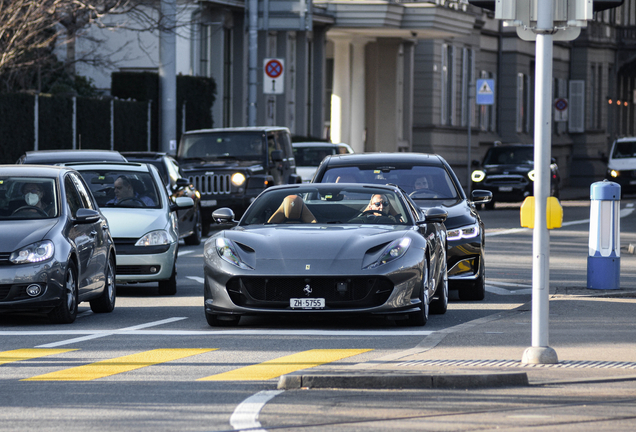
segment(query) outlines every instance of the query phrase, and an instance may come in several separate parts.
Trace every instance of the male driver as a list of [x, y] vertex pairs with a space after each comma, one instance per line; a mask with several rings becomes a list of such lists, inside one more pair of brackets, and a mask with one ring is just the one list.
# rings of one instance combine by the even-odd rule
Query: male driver
[[123, 202], [127, 201], [134, 206], [134, 203], [142, 203], [146, 206], [154, 207], [155, 204], [152, 199], [147, 196], [142, 196], [135, 192], [131, 182], [126, 176], [121, 175], [114, 181], [114, 187], [115, 197], [106, 203], [106, 205], [118, 205]]

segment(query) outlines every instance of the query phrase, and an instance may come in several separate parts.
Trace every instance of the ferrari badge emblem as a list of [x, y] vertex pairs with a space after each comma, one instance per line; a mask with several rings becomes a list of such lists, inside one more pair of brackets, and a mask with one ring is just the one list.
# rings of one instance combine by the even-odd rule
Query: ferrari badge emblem
[[306, 265], [305, 269], [308, 270], [310, 270], [310, 265], [308, 265], [310, 264]]
[[307, 284], [304, 288], [303, 290], [306, 296], [310, 296], [313, 291], [309, 284]]

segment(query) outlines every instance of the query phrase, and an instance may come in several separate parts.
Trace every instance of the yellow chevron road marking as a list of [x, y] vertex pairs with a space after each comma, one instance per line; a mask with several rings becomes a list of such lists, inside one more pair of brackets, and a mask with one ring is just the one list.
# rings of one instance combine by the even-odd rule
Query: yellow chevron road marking
[[101, 361], [85, 365], [62, 370], [29, 378], [21, 381], [88, 381], [130, 371], [153, 365], [167, 362], [215, 350], [216, 349], [156, 349], [139, 353]]
[[0, 365], [17, 361], [26, 360], [57, 354], [64, 353], [71, 351], [75, 351], [77, 349], [53, 349], [35, 348], [30, 349], [19, 349], [8, 351], [0, 352]]
[[344, 349], [340, 350], [320, 349], [314, 349], [249, 366], [219, 374], [198, 379], [197, 381], [238, 381], [267, 380], [275, 378], [288, 373], [321, 365], [370, 351], [370, 349]]

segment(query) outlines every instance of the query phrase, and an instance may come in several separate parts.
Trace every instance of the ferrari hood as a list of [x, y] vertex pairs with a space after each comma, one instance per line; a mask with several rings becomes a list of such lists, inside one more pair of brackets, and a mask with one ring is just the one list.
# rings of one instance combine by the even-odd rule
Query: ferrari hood
[[101, 208], [108, 222], [112, 236], [118, 238], [137, 238], [142, 236], [151, 231], [166, 228], [169, 222], [165, 209], [118, 208]]
[[337, 268], [361, 269], [363, 264], [382, 252], [383, 246], [404, 236], [409, 228], [404, 226], [334, 227], [299, 225], [253, 228], [225, 231], [225, 237], [232, 240], [241, 248], [239, 253], [248, 265], [261, 270], [266, 269], [270, 272], [299, 272], [308, 270], [319, 272], [323, 269], [335, 270]]

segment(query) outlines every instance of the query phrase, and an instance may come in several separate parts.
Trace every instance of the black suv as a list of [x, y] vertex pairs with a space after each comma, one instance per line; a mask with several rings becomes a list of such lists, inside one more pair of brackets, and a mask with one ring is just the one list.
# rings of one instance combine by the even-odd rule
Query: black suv
[[[479, 189], [491, 191], [493, 196], [491, 201], [485, 204], [486, 208], [493, 209], [495, 202], [518, 202], [523, 201], [525, 197], [533, 195], [534, 179], [534, 146], [530, 144], [508, 144], [504, 145], [496, 145], [487, 151], [481, 163], [475, 159], [471, 164], [476, 168], [471, 175], [473, 189]], [[550, 167], [551, 177], [550, 195], [558, 198], [560, 178], [558, 167], [553, 157]]]
[[201, 206], [204, 210], [202, 216], [204, 233], [207, 234], [212, 218], [212, 210], [221, 207], [229, 207], [240, 217], [254, 199], [266, 188], [273, 185], [301, 183], [301, 178], [297, 175], [289, 129], [282, 127], [241, 127], [239, 128], [223, 128], [189, 131], [183, 134], [180, 141], [177, 156], [183, 175], [201, 192]]

